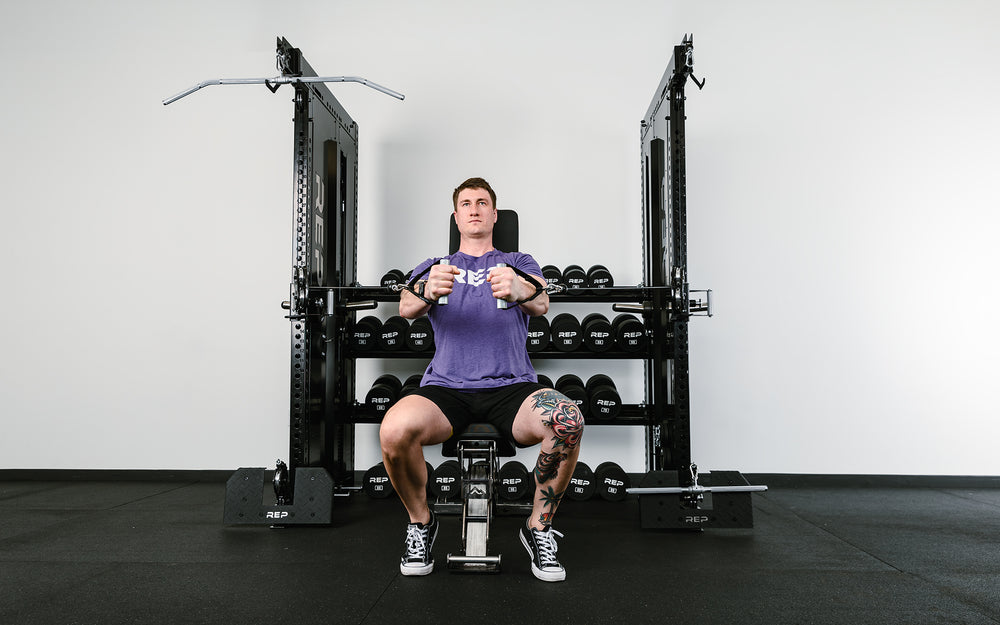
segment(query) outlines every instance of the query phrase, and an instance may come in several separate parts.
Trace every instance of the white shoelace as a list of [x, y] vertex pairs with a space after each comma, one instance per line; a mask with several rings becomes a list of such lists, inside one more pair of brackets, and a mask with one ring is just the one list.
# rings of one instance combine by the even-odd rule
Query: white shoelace
[[555, 536], [562, 538], [563, 534], [551, 528], [547, 532], [533, 530], [539, 551], [539, 558], [540, 562], [543, 567], [553, 565], [558, 566], [559, 564], [556, 558], [558, 548]]
[[421, 528], [416, 525], [407, 525], [406, 548], [406, 555], [407, 559], [414, 558], [422, 559], [426, 552], [426, 544], [428, 532], [428, 527]]

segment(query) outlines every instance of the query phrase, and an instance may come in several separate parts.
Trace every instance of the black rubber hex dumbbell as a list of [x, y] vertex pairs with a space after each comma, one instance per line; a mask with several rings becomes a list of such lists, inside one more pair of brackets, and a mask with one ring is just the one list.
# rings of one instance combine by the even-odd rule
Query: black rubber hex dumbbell
[[366, 316], [354, 323], [348, 331], [348, 337], [349, 343], [354, 350], [359, 352], [372, 351], [378, 349], [378, 341], [382, 326], [382, 322], [377, 317], [371, 316]]
[[558, 351], [567, 352], [576, 350], [582, 344], [583, 334], [581, 325], [578, 319], [570, 313], [562, 313], [555, 316], [550, 323], [550, 333], [552, 344]]
[[603, 462], [594, 469], [594, 475], [596, 486], [596, 491], [599, 497], [607, 501], [621, 501], [625, 499], [627, 495], [626, 489], [630, 488], [631, 484], [629, 476], [617, 463], [611, 462]]
[[378, 416], [383, 416], [387, 411], [399, 398], [403, 386], [398, 377], [392, 374], [383, 374], [377, 378], [366, 395], [365, 404], [371, 410]]
[[558, 378], [554, 388], [572, 401], [576, 403], [582, 414], [586, 416], [589, 408], [588, 403], [588, 398], [585, 385], [580, 377], [574, 374], [565, 374]]
[[434, 347], [434, 337], [432, 327], [430, 321], [427, 317], [419, 317], [411, 322], [407, 330], [405, 342], [409, 350], [417, 352], [431, 351]]
[[606, 267], [598, 264], [591, 267], [587, 272], [587, 279], [586, 284], [588, 289], [597, 289], [614, 287], [614, 280], [612, 275]]
[[613, 419], [620, 413], [622, 402], [615, 384], [609, 376], [602, 374], [597, 374], [589, 378], [585, 386], [588, 400], [588, 406], [587, 415], [607, 419]]
[[526, 345], [529, 352], [536, 352], [541, 351], [548, 347], [550, 343], [550, 326], [548, 321], [545, 316], [535, 316], [529, 318], [528, 325], [528, 333]]
[[593, 472], [588, 465], [583, 462], [577, 462], [574, 472], [569, 485], [565, 493], [568, 498], [575, 501], [585, 501], [591, 498], [594, 494], [596, 490], [596, 484]]
[[594, 312], [587, 315], [581, 323], [582, 333], [582, 342], [587, 349], [593, 352], [604, 352], [609, 350], [614, 344], [614, 337], [612, 325], [604, 314]]
[[563, 271], [562, 275], [563, 281], [569, 289], [583, 289], [587, 287], [587, 274], [580, 265], [568, 265]]
[[612, 330], [614, 334], [615, 342], [619, 348], [624, 351], [633, 353], [643, 351], [647, 346], [647, 340], [645, 327], [640, 319], [631, 314], [623, 313], [616, 316], [612, 322]]
[[388, 351], [401, 351], [406, 344], [406, 339], [409, 328], [409, 322], [403, 317], [397, 315], [388, 318], [383, 322], [382, 327], [378, 335], [378, 346], [382, 349]]

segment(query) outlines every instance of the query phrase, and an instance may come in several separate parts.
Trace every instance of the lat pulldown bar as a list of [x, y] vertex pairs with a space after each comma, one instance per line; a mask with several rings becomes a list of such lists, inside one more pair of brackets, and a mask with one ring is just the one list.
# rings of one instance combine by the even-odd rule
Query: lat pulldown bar
[[404, 95], [361, 77], [352, 76], [320, 77], [279, 76], [272, 78], [214, 79], [203, 81], [173, 96], [162, 101], [163, 105], [168, 105], [205, 87], [217, 85], [265, 84], [273, 93], [283, 84], [306, 83], [355, 82], [364, 85], [400, 100], [404, 100]]

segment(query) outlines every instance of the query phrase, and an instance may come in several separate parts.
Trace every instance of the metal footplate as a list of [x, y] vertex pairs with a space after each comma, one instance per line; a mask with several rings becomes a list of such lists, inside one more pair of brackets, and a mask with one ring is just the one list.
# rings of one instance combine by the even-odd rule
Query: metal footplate
[[480, 573], [496, 573], [500, 571], [501, 555], [488, 555], [489, 530], [494, 512], [494, 485], [498, 467], [495, 441], [461, 441], [458, 445], [458, 459], [462, 469], [462, 492], [464, 503], [463, 510], [462, 551], [459, 555], [447, 554], [448, 569], [455, 572]]

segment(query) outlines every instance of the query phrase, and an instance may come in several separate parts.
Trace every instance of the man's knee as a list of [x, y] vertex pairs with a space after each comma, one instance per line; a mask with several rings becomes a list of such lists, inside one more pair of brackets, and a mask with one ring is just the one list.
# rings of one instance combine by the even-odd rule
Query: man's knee
[[407, 419], [397, 411], [390, 409], [383, 418], [379, 432], [380, 444], [384, 455], [395, 455], [404, 447], [412, 444], [415, 439], [415, 433], [409, 425]]
[[444, 441], [451, 433], [450, 425], [444, 417], [427, 411], [427, 406], [421, 405], [420, 401], [408, 401], [406, 397], [389, 409], [383, 419], [379, 432], [381, 448], [387, 460], [414, 446], [432, 445]]
[[540, 412], [542, 425], [551, 429], [558, 445], [570, 449], [576, 448], [582, 438], [585, 426], [585, 421], [581, 410], [575, 402], [562, 393], [553, 389], [546, 389], [535, 394], [532, 398], [534, 409]]

